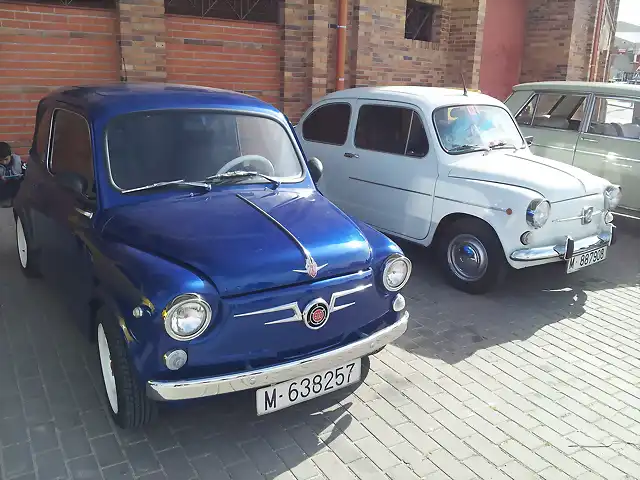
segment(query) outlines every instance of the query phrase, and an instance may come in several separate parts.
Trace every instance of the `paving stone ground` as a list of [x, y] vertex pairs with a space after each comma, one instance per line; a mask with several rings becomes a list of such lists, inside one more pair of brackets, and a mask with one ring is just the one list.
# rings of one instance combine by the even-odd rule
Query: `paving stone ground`
[[18, 269], [10, 210], [0, 210], [0, 452], [0, 476], [5, 479], [208, 479], [389, 479], [398, 480], [425, 479], [602, 479], [640, 478], [640, 237], [623, 234], [606, 263], [568, 277], [556, 266], [512, 274], [503, 290], [480, 298], [463, 294], [443, 285], [424, 249], [405, 247], [415, 264], [414, 275], [406, 290], [412, 320], [405, 336], [373, 358], [371, 375], [355, 392], [344, 392], [262, 417], [256, 417], [254, 396], [244, 393], [181, 407], [164, 407], [158, 422], [141, 431], [122, 432], [109, 421], [100, 392], [99, 369], [94, 352], [72, 326], [59, 302], [41, 282], [23, 279]]

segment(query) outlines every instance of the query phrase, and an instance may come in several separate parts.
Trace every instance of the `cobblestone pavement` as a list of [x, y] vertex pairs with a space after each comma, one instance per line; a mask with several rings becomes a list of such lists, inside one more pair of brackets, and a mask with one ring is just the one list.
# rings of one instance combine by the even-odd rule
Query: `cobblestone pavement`
[[107, 416], [99, 388], [99, 369], [94, 352], [71, 326], [60, 305], [40, 281], [26, 281], [19, 273], [13, 242], [13, 222], [8, 209], [0, 211], [0, 351], [4, 359], [0, 371], [0, 437], [2, 478], [147, 479], [351, 479], [491, 479], [640, 478], [640, 258], [637, 253], [638, 237], [623, 235], [606, 263], [567, 277], [558, 266], [514, 273], [503, 291], [483, 297], [468, 296], [445, 286], [429, 266], [430, 260], [424, 250], [406, 247], [415, 264], [415, 275], [406, 290], [412, 318], [408, 334], [372, 359], [372, 373], [358, 390], [324, 398], [263, 417], [256, 417], [254, 396], [244, 393], [206, 401], [186, 408], [164, 407], [158, 422], [145, 430], [126, 433], [114, 427]]

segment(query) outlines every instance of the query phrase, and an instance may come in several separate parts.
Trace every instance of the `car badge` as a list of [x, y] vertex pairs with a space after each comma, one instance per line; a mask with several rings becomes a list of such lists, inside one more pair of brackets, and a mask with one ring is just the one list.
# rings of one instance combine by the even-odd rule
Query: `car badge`
[[593, 213], [594, 209], [593, 207], [584, 207], [582, 213], [582, 224], [584, 225], [588, 224], [592, 222]]
[[304, 273], [308, 274], [311, 278], [315, 278], [320, 270], [329, 264], [324, 264], [319, 266], [314, 259], [310, 255], [306, 255], [305, 268], [304, 270], [292, 270], [295, 272], [300, 273]]
[[317, 330], [323, 327], [326, 323], [329, 317], [329, 306], [326, 301], [321, 298], [318, 298], [309, 303], [305, 308], [303, 314], [303, 321], [307, 327], [313, 330]]
[[305, 267], [308, 274], [310, 276], [314, 279], [317, 275], [318, 271], [318, 266], [317, 264], [313, 258], [309, 257], [306, 261]]

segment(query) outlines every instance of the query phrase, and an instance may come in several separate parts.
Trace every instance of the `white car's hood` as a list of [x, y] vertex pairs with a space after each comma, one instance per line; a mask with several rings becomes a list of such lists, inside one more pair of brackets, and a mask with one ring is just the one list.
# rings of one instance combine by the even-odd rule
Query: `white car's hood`
[[551, 202], [555, 202], [587, 195], [602, 193], [608, 182], [581, 169], [567, 164], [534, 155], [528, 151], [524, 150], [515, 153], [511, 150], [497, 150], [486, 154], [479, 152], [461, 156], [461, 158], [450, 165], [449, 176], [459, 178], [498, 183], [524, 187], [539, 193]]

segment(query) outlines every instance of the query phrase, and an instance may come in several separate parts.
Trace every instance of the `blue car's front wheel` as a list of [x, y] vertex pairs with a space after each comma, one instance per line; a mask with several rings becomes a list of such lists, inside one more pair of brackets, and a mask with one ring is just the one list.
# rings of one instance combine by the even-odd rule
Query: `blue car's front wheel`
[[107, 407], [115, 423], [121, 428], [126, 429], [138, 427], [150, 422], [156, 416], [156, 404], [147, 398], [144, 388], [136, 378], [128, 358], [126, 346], [120, 329], [115, 318], [111, 318], [109, 312], [103, 308], [98, 313], [96, 333], [98, 352]]

